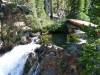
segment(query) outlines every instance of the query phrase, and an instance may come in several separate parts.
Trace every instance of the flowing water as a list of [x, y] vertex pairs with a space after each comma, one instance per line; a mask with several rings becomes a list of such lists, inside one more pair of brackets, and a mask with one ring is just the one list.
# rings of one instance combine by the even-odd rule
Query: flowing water
[[36, 62], [32, 68], [30, 70], [28, 74], [29, 75], [40, 75], [40, 66], [39, 62]]
[[[28, 44], [24, 45], [20, 45], [15, 47], [9, 52], [5, 53], [4, 55], [0, 57], [0, 75], [22, 75], [23, 73], [23, 69], [29, 54], [32, 53], [34, 54], [34, 57], [36, 57], [35, 49], [39, 48], [40, 46], [41, 45], [35, 43], [39, 41], [38, 37], [34, 37], [33, 39], [32, 37], [32, 42]], [[63, 35], [61, 39], [61, 34], [59, 38], [59, 35], [57, 35], [57, 39], [55, 35], [52, 35], [52, 39], [50, 40], [52, 40], [54, 44], [56, 44], [55, 39], [57, 41], [57, 45], [62, 44], [62, 45], [65, 44], [66, 46], [66, 35]], [[35, 66], [36, 67], [32, 66], [34, 67], [30, 70], [29, 75], [39, 75], [40, 69], [40, 65], [38, 61]], [[76, 44], [78, 44], [86, 43], [86, 40], [85, 40], [81, 38], [79, 39], [80, 41], [80, 42]], [[76, 31], [76, 34], [81, 35], [79, 34], [83, 34], [85, 33], [80, 31]], [[46, 39], [45, 36], [44, 38]]]
[[[0, 58], [0, 75], [22, 75], [23, 73], [23, 69], [29, 54], [32, 53], [34, 54], [34, 58], [36, 56], [35, 52], [34, 52], [36, 48], [39, 48], [41, 46], [39, 44], [35, 44], [35, 43], [37, 39], [37, 37], [36, 37], [34, 38], [33, 38], [31, 43], [24, 45], [20, 45], [15, 47], [9, 52], [8, 52], [2, 56]], [[36, 75], [35, 73], [34, 75]]]

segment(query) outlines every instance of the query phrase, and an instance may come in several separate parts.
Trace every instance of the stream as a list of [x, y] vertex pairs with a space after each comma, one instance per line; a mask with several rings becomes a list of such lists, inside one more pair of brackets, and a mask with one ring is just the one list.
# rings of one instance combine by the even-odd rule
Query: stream
[[[11, 51], [6, 53], [2, 56], [0, 58], [0, 75], [22, 75], [23, 73], [23, 69], [29, 54], [32, 53], [34, 54], [34, 57], [36, 57], [35, 50], [36, 49], [40, 47], [40, 45], [39, 44], [35, 44], [36, 40], [38, 40], [37, 37], [35, 37], [31, 40], [34, 40], [30, 43], [25, 45], [21, 45], [14, 47]], [[38, 75], [36, 74], [37, 72], [36, 71], [39, 71], [37, 70], [36, 69], [35, 73], [32, 74], [34, 75]]]
[[[15, 46], [12, 50], [6, 53], [0, 57], [0, 75], [23, 75], [24, 69], [24, 67], [30, 53], [34, 54], [34, 58], [37, 58], [37, 55], [35, 51], [37, 48], [40, 48], [40, 45], [35, 43], [39, 41], [39, 38], [37, 37], [35, 37], [30, 40], [32, 40], [31, 43], [28, 44]], [[62, 46], [62, 48], [64, 44], [65, 46], [67, 45], [66, 38], [67, 35], [65, 34], [66, 35], [60, 34], [56, 34], [58, 35], [52, 35], [52, 38], [51, 35], [43, 35], [43, 38], [41, 39], [46, 39], [47, 37], [48, 41], [49, 41], [58, 46]], [[30, 70], [28, 75], [39, 75], [40, 69], [40, 65], [38, 61], [34, 66], [32, 66], [31, 70]], [[76, 43], [79, 44], [86, 43], [86, 40], [84, 40], [81, 38], [80, 37], [80, 42]], [[83, 35], [83, 32], [79, 31], [77, 32], [76, 30], [76, 34], [80, 35], [82, 33]], [[76, 48], [74, 44], [73, 47], [71, 44], [73, 50], [74, 49]]]

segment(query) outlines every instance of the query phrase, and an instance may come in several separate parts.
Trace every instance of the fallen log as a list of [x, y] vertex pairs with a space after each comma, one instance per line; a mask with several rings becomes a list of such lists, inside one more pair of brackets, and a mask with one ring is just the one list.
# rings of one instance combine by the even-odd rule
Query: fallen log
[[[85, 27], [90, 27], [97, 28], [99, 26], [90, 22], [80, 20], [74, 19], [69, 19], [64, 23], [66, 24], [70, 24], [70, 25], [80, 29], [83, 29]], [[100, 36], [100, 31], [96, 31], [97, 35]], [[69, 25], [69, 27], [70, 27], [70, 26]]]
[[71, 24], [74, 26], [81, 28], [85, 26], [89, 27], [89, 26], [93, 27], [97, 27], [99, 26], [90, 22], [80, 20], [74, 19], [69, 19], [65, 22]]

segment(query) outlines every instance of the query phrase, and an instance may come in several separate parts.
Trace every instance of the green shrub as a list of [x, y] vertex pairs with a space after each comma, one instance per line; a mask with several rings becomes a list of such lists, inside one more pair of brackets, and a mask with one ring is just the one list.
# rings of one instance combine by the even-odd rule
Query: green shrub
[[90, 17], [83, 12], [79, 12], [77, 15], [77, 18], [81, 20], [90, 21]]
[[[98, 70], [100, 69], [98, 66], [100, 64], [100, 59], [99, 59], [100, 58], [99, 55], [100, 55], [100, 53], [98, 52], [98, 50], [96, 49], [96, 44], [95, 43], [88, 43], [86, 44], [82, 47], [82, 50], [81, 50], [80, 63], [82, 65], [82, 72], [84, 72], [85, 73], [85, 75], [94, 75], [94, 72], [95, 74], [98, 73]], [[95, 72], [96, 72], [96, 73]]]
[[53, 25], [52, 26], [49, 30], [49, 32], [54, 33], [67, 33], [68, 31], [67, 32], [68, 28], [67, 30], [67, 25], [65, 25], [63, 21], [60, 21], [58, 22]]
[[98, 39], [94, 42], [98, 45], [100, 45], [100, 39]]
[[77, 35], [73, 34], [69, 34], [67, 38], [69, 42], [73, 42], [74, 43], [75, 42], [79, 42], [79, 37]]
[[42, 35], [40, 38], [40, 43], [45, 44], [52, 43], [52, 35]]

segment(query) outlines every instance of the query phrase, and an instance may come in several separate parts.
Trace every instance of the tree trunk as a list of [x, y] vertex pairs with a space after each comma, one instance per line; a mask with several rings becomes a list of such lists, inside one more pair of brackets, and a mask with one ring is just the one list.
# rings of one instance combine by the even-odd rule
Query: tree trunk
[[50, 18], [52, 19], [53, 18], [53, 14], [52, 5], [52, 0], [50, 0]]
[[69, 18], [78, 18], [76, 16], [78, 12], [78, 0], [72, 0], [70, 1], [71, 5], [71, 12], [70, 10]]
[[1, 18], [1, 40], [4, 42], [3, 30], [3, 20]]
[[59, 10], [59, 5], [60, 7], [59, 1], [60, 0], [57, 0], [57, 10]]

